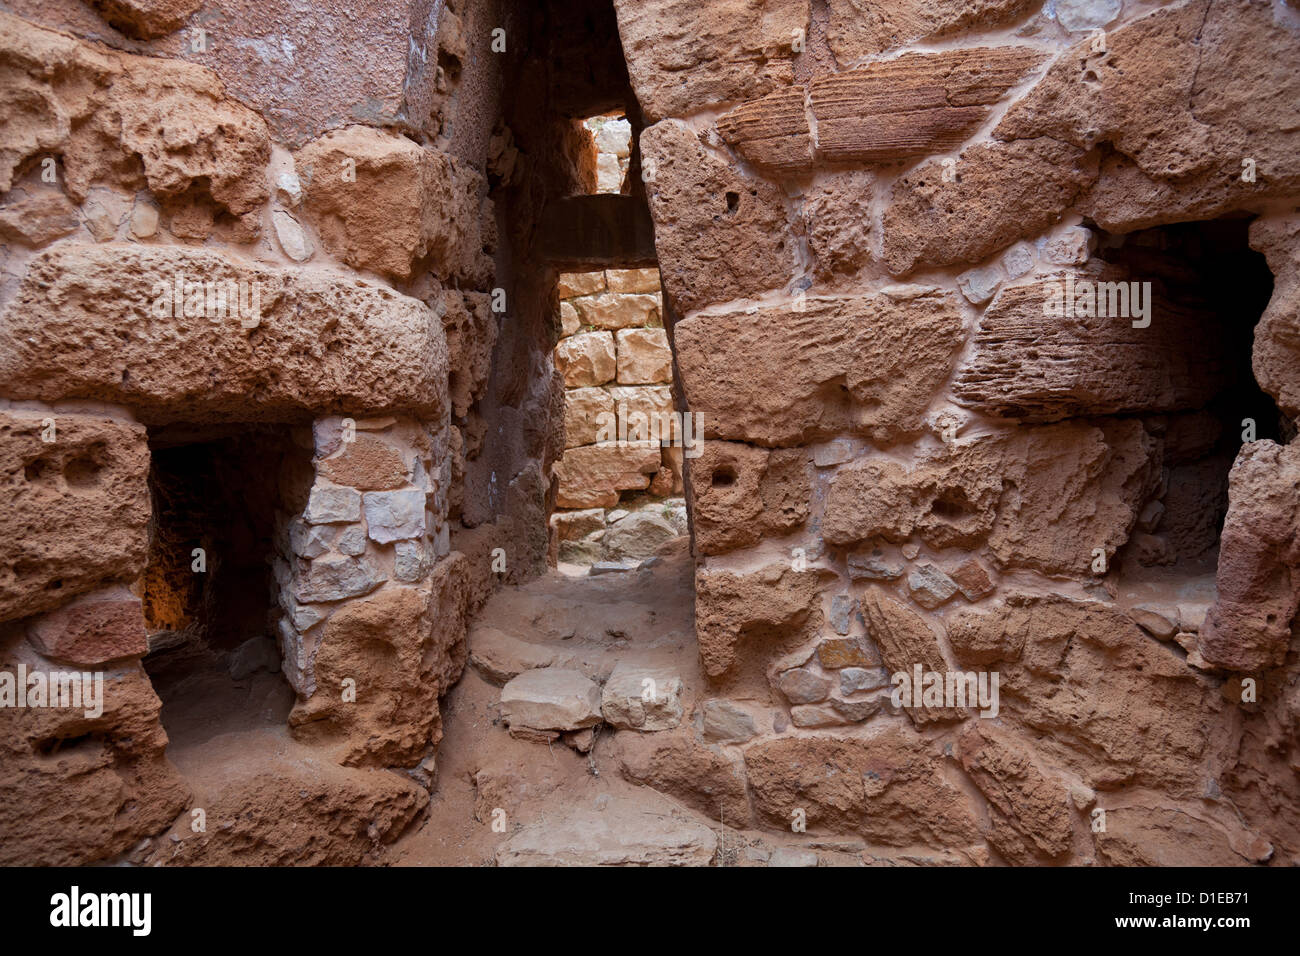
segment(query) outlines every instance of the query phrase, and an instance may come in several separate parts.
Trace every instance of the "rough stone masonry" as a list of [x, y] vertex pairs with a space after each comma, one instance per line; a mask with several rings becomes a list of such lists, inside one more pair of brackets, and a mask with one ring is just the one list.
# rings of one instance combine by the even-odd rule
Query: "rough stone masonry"
[[[0, 672], [102, 672], [101, 712], [0, 704], [0, 863], [383, 863], [386, 848], [436, 813], [445, 698], [461, 681], [484, 602], [555, 572], [551, 514], [617, 505], [620, 490], [684, 483], [694, 580], [694, 670], [654, 672], [672, 698], [636, 699], [640, 675], [534, 653], [526, 668], [498, 669], [539, 762], [558, 736], [597, 759], [604, 726], [618, 734], [623, 777], [699, 820], [672, 826], [618, 810], [617, 850], [584, 856], [585, 825], [556, 828], [570, 843], [516, 852], [525, 862], [720, 862], [708, 828], [785, 835], [840, 841], [863, 863], [1278, 866], [1300, 863], [1300, 663], [1293, 640], [1300, 586], [1300, 9], [1290, 0], [879, 0], [395, 0], [298, 6], [283, 2], [10, 0], [0, 23], [0, 384]], [[160, 660], [284, 676], [288, 705], [277, 727], [324, 772], [284, 770], [232, 778], [206, 814], [231, 825], [170, 846], [155, 838], [191, 814], [206, 783], [202, 764], [175, 762]], [[212, 523], [191, 535], [185, 517], [210, 513], [175, 448], [243, 448], [229, 479], [254, 477], [223, 523], [251, 527], [252, 630], [224, 648], [215, 629], [231, 606], [207, 587], [239, 564]], [[691, 460], [616, 448], [576, 479], [592, 414], [622, 394], [704, 422], [704, 450]], [[583, 207], [601, 227], [582, 263], [548, 255], [548, 210]], [[658, 270], [601, 262], [648, 208]], [[602, 166], [585, 119], [625, 114], [629, 154]], [[999, 694], [997, 706], [951, 696], [957, 674]], [[522, 656], [525, 630], [496, 638]]]

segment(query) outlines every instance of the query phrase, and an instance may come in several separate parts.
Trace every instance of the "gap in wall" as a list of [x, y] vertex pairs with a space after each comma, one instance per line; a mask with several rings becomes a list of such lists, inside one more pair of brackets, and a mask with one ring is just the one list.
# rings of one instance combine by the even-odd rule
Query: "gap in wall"
[[1161, 485], [1144, 505], [1133, 533], [1122, 552], [1124, 586], [1152, 586], [1154, 595], [1199, 601], [1213, 600], [1219, 541], [1227, 509], [1229, 472], [1250, 426], [1256, 439], [1289, 440], [1284, 420], [1272, 398], [1260, 389], [1251, 367], [1254, 331], [1273, 292], [1273, 278], [1262, 255], [1248, 247], [1249, 217], [1233, 217], [1157, 227], [1116, 237], [1099, 231], [1099, 257], [1126, 270], [1134, 279], [1146, 279], [1158, 284], [1176, 307], [1210, 314], [1208, 341], [1188, 341], [1188, 348], [1204, 349], [1219, 363], [1222, 383], [1201, 407], [1177, 414], [1150, 419], [1156, 429], [1164, 428], [1165, 456]]
[[162, 721], [175, 747], [181, 748], [258, 722], [284, 726], [294, 694], [281, 673], [276, 631], [280, 615], [273, 564], [284, 537], [282, 530], [291, 510], [285, 499], [295, 468], [310, 470], [310, 452], [295, 445], [287, 427], [260, 425], [200, 427], [182, 425], [150, 429], [152, 518], [148, 562], [144, 578], [143, 600], [150, 650], [143, 663], [163, 704]]

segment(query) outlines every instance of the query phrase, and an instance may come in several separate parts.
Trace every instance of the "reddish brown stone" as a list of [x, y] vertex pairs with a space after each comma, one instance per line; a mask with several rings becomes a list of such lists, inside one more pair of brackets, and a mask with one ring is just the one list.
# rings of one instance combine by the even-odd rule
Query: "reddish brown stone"
[[124, 588], [115, 588], [84, 595], [31, 623], [28, 630], [29, 638], [42, 654], [57, 661], [84, 666], [95, 666], [114, 660], [141, 656], [148, 651], [147, 637], [141, 601]]

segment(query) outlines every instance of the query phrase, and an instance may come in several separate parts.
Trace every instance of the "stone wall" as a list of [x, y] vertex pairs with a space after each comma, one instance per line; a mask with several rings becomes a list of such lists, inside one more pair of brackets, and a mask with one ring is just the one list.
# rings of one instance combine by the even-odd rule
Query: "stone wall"
[[[167, 621], [189, 627], [168, 590], [169, 575], [206, 573], [150, 500], [151, 445], [203, 442], [270, 425], [285, 454], [257, 462], [274, 503], [270, 612], [253, 643], [275, 641], [269, 666], [282, 670], [296, 696], [289, 729], [329, 760], [375, 772], [349, 777], [344, 800], [397, 806], [367, 842], [323, 835], [316, 861], [354, 862], [376, 841], [391, 842], [426, 803], [440, 730], [439, 701], [464, 668], [467, 618], [496, 585], [546, 568], [547, 479], [562, 416], [547, 307], [555, 276], [532, 256], [538, 207], [589, 184], [579, 126], [546, 106], [554, 84], [541, 82], [532, 119], [517, 120], [501, 102], [502, 87], [546, 59], [532, 13], [485, 1], [316, 10], [310, 42], [296, 7], [229, 5], [215, 20], [189, 7], [113, 4], [105, 21], [84, 4], [55, 2], [0, 12], [0, 82], [18, 104], [0, 136], [0, 395], [8, 502], [0, 561], [0, 664], [5, 671], [93, 668], [107, 675], [106, 708], [96, 717], [3, 708], [3, 860], [67, 864], [115, 856], [163, 827], [187, 806], [187, 785], [167, 760], [158, 702], [140, 661], [169, 642]], [[169, 553], [166, 573], [144, 580], [151, 549]], [[507, 56], [490, 48], [498, 25], [520, 40]], [[226, 850], [202, 839], [184, 851], [195, 863]], [[295, 46], [302, 55], [278, 66], [251, 52], [256, 46], [273, 59]], [[320, 829], [304, 807], [289, 817]], [[502, 436], [502, 447], [483, 448], [485, 433]], [[231, 800], [260, 804], [252, 790]]]
[[[1295, 656], [1287, 650], [1300, 585], [1291, 551], [1244, 541], [1278, 542], [1293, 447], [1240, 439], [1237, 419], [1206, 412], [1254, 387], [1231, 377], [1227, 352], [1244, 307], [1186, 300], [1198, 273], [1224, 288], [1228, 260], [1203, 261], [1175, 235], [1137, 230], [1233, 214], [1255, 215], [1248, 242], [1268, 256], [1277, 283], [1254, 342], [1254, 375], [1284, 415], [1276, 436], [1294, 435], [1289, 389], [1300, 369], [1276, 332], [1292, 321], [1298, 143], [1289, 117], [1300, 28], [1293, 11], [1272, 3], [888, 5], [898, 16], [876, 16], [854, 0], [808, 3], [615, 0], [629, 72], [648, 125], [638, 137], [675, 358], [686, 406], [704, 420], [705, 451], [685, 465], [696, 552], [696, 636], [711, 689], [700, 746], [742, 764], [755, 819], [778, 828], [802, 814], [810, 830], [851, 834], [935, 861], [1117, 863], [1292, 861], [1299, 850]], [[939, 698], [898, 702], [891, 678], [921, 672], [1001, 675], [997, 719]], [[1149, 281], [1150, 322], [1138, 315], [1044, 309], [1054, 290]], [[707, 737], [710, 715], [750, 714], [743, 739]], [[699, 785], [684, 766], [679, 779], [660, 769], [664, 785], [698, 796]], [[1228, 504], [1221, 550], [1214, 537], [1221, 493]], [[1244, 678], [1271, 689], [1257, 699], [1242, 691]]]
[[[663, 302], [656, 268], [561, 274], [558, 286], [561, 338], [555, 349], [555, 364], [565, 383], [565, 452], [554, 468], [558, 480], [555, 512], [550, 521], [557, 535], [560, 559], [589, 563], [594, 556], [614, 558], [649, 556], [645, 540], [631, 548], [639, 554], [609, 552], [590, 536], [606, 529], [611, 509], [623, 513], [631, 498], [652, 509], [656, 501], [680, 498], [683, 491], [681, 444], [663, 444], [660, 435], [672, 439], [674, 410], [672, 356], [662, 321]], [[674, 499], [653, 523], [663, 538], [685, 532], [684, 513]]]

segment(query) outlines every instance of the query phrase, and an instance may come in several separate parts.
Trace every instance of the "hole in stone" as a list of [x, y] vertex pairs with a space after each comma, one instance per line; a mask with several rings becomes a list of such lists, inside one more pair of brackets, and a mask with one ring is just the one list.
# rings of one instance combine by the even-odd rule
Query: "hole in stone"
[[732, 487], [736, 482], [737, 478], [737, 474], [733, 466], [728, 465], [724, 465], [715, 469], [711, 476], [711, 483], [712, 487], [719, 488]]
[[739, 198], [739, 194], [735, 192], [729, 191], [725, 193], [725, 198], [728, 214], [734, 214], [738, 210]]
[[38, 482], [43, 480], [53, 473], [54, 469], [49, 459], [39, 458], [25, 465], [24, 470], [24, 477], [29, 482]]
[[70, 487], [80, 489], [93, 488], [98, 484], [103, 465], [102, 459], [106, 449], [102, 446], [95, 446], [86, 452], [71, 459], [65, 464], [63, 474], [65, 480]]

